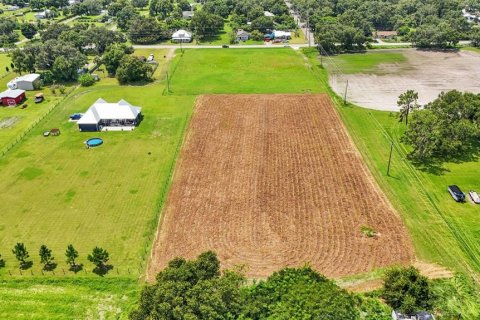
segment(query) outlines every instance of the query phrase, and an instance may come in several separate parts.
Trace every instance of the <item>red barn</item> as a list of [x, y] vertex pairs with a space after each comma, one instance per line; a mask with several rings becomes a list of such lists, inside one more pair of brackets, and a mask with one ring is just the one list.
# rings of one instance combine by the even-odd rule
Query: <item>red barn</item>
[[14, 106], [19, 104], [24, 100], [26, 99], [25, 92], [24, 90], [16, 89], [12, 90], [10, 89], [0, 93], [0, 97], [2, 105], [5, 106]]

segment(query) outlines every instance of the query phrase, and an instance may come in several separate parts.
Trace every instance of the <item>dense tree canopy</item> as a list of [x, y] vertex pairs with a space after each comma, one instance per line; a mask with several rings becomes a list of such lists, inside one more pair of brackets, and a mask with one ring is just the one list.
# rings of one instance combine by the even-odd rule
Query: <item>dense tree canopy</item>
[[456, 45], [460, 39], [468, 39], [471, 35], [471, 26], [462, 15], [462, 10], [465, 6], [465, 2], [458, 0], [430, 0], [426, 1], [418, 0], [370, 0], [366, 1], [354, 0], [292, 0], [294, 7], [309, 23], [315, 32], [318, 41], [330, 49], [334, 43], [342, 43], [343, 49], [347, 48], [340, 37], [336, 37], [337, 32], [331, 32], [332, 27], [336, 30], [342, 26], [356, 29], [348, 33], [361, 33], [366, 37], [371, 36], [374, 30], [397, 30], [403, 41], [412, 41], [417, 47], [431, 47], [444, 48]]
[[480, 95], [469, 93], [463, 93], [456, 91], [451, 91], [446, 93], [442, 93], [437, 99], [411, 114], [407, 130], [402, 138], [402, 140], [414, 148], [410, 155], [415, 159], [421, 161], [459, 159], [464, 158], [476, 150], [480, 136]]
[[404, 313], [409, 314], [424, 310], [430, 310], [433, 306], [434, 296], [428, 279], [420, 274], [419, 270], [413, 267], [409, 267], [405, 268], [394, 268], [389, 270], [385, 273], [383, 294], [382, 295], [386, 302], [394, 309]]
[[152, 71], [153, 71], [151, 66], [143, 61], [141, 61], [138, 57], [134, 56], [126, 55], [120, 61], [119, 66], [116, 71], [116, 76], [120, 84], [126, 84], [134, 82], [143, 81], [151, 81]]
[[205, 252], [192, 262], [179, 257], [171, 261], [166, 268], [157, 275], [155, 284], [146, 286], [142, 291], [138, 308], [129, 315], [131, 320], [176, 319], [286, 319], [330, 319], [355, 320], [360, 319], [360, 311], [365, 316], [361, 319], [389, 319], [388, 309], [375, 299], [355, 297], [340, 288], [333, 282], [313, 271], [310, 267], [297, 268], [287, 268], [275, 273], [267, 279], [253, 284], [248, 284], [244, 276], [238, 271], [220, 271], [220, 263], [214, 252]]

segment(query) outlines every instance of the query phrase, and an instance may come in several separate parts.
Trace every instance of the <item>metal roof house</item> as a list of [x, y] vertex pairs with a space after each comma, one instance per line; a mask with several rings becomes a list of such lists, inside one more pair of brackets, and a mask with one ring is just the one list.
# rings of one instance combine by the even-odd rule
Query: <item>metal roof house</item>
[[250, 34], [242, 29], [239, 29], [236, 33], [236, 37], [237, 41], [245, 41], [249, 40]]
[[189, 32], [182, 29], [179, 30], [172, 34], [172, 41], [177, 42], [183, 42], [183, 43], [192, 41], [192, 34]]
[[24, 90], [16, 89], [8, 89], [0, 94], [0, 100], [2, 105], [5, 106], [15, 106], [19, 104], [24, 100], [26, 99], [25, 91]]
[[80, 131], [129, 131], [134, 129], [138, 125], [141, 120], [141, 108], [132, 105], [123, 99], [116, 103], [109, 103], [101, 98], [97, 100], [77, 122]]
[[40, 88], [41, 84], [40, 74], [32, 73], [33, 74], [29, 74], [22, 76], [18, 77], [14, 79], [7, 84], [7, 87], [11, 89], [31, 90], [35, 90]]

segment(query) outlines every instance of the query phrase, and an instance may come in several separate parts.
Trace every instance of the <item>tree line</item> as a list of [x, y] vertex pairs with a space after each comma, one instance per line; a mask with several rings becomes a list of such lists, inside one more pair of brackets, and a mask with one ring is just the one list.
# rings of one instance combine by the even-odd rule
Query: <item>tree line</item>
[[329, 53], [358, 50], [363, 49], [367, 41], [371, 40], [375, 30], [384, 31], [397, 31], [399, 39], [406, 42], [412, 42], [414, 46], [421, 48], [448, 48], [453, 47], [462, 39], [477, 39], [473, 43], [478, 45], [480, 41], [480, 27], [476, 24], [470, 23], [462, 15], [462, 9], [476, 10], [478, 6], [478, 0], [469, 1], [457, 0], [370, 0], [366, 1], [360, 0], [292, 0], [295, 10], [299, 12], [315, 32], [316, 41]]
[[[106, 264], [109, 260], [109, 255], [108, 251], [100, 247], [95, 247], [87, 257], [87, 259], [95, 266], [94, 273], [105, 274], [112, 267]], [[30, 259], [30, 255], [24, 243], [17, 243], [12, 250], [12, 253], [19, 262], [19, 268], [24, 270], [32, 267], [33, 263]], [[45, 245], [41, 245], [38, 254], [40, 259], [40, 263], [43, 264], [43, 270], [50, 271], [54, 270], [57, 266], [52, 250]], [[69, 266], [69, 270], [76, 272], [81, 271], [84, 265], [76, 263], [79, 256], [79, 254], [72, 244], [67, 246], [65, 253], [66, 262]], [[5, 267], [5, 262], [0, 253], [0, 267]]]
[[[240, 269], [220, 271], [220, 262], [214, 252], [206, 252], [199, 255], [197, 259], [191, 261], [181, 258], [172, 259], [164, 270], [157, 274], [155, 283], [148, 285], [142, 290], [137, 308], [130, 314], [130, 320], [165, 319], [322, 319], [340, 319], [345, 320], [368, 319], [386, 320], [391, 318], [391, 308], [408, 314], [422, 310], [431, 310], [434, 306], [435, 297], [429, 280], [412, 267], [391, 269], [387, 271], [384, 278], [385, 284], [383, 289], [374, 296], [366, 296], [347, 292], [332, 281], [307, 266], [299, 268], [286, 268], [274, 273], [265, 280], [249, 283]], [[381, 302], [380, 297], [387, 303]]]
[[[79, 72], [88, 61], [87, 55], [95, 55], [94, 61], [97, 65], [104, 64], [107, 70], [112, 76], [116, 75], [121, 84], [138, 81], [150, 81], [153, 71], [152, 67], [136, 57], [132, 56], [133, 48], [125, 45], [126, 39], [121, 32], [109, 30], [105, 28], [92, 25], [79, 24], [72, 27], [62, 24], [52, 24], [40, 33], [42, 42], [29, 43], [22, 49], [16, 49], [10, 52], [15, 72], [19, 73], [26, 72], [41, 72], [44, 84], [50, 84], [55, 82], [76, 81], [79, 76]], [[91, 77], [82, 77], [81, 85], [91, 85]]]

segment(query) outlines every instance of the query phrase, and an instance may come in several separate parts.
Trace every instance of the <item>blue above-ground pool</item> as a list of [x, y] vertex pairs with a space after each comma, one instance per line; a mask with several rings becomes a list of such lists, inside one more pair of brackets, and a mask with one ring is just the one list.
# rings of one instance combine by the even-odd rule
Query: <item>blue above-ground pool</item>
[[86, 142], [87, 147], [95, 147], [101, 145], [103, 142], [104, 141], [100, 138], [90, 138], [92, 139], [88, 139]]

